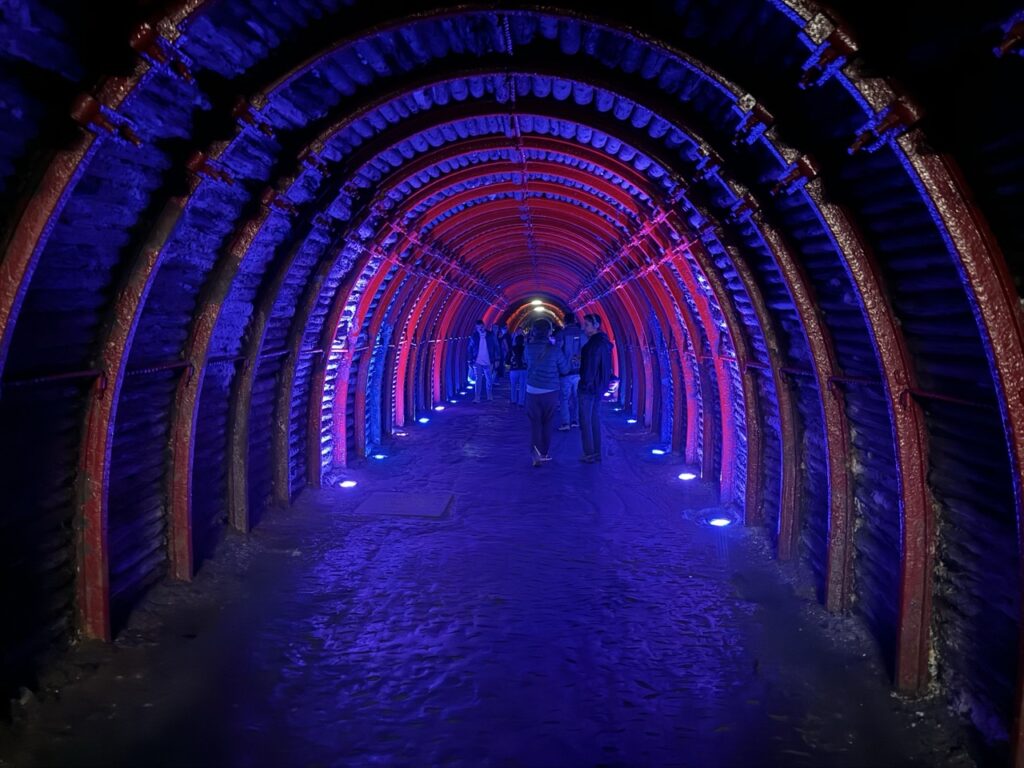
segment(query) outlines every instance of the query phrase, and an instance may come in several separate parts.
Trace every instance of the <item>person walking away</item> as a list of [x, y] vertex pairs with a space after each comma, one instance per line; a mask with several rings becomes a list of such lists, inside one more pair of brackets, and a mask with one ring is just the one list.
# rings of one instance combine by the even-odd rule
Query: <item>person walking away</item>
[[570, 372], [560, 378], [560, 407], [561, 423], [558, 429], [563, 432], [579, 425], [579, 414], [578, 387], [580, 379], [580, 372], [581, 352], [585, 339], [581, 326], [576, 322], [573, 312], [566, 312], [564, 318], [564, 326], [559, 335], [559, 341], [569, 363]]
[[526, 388], [526, 378], [525, 345], [526, 337], [524, 332], [520, 329], [514, 333], [511, 346], [509, 374], [511, 391], [510, 396], [510, 401], [513, 406], [525, 406]]
[[494, 334], [486, 330], [483, 319], [477, 321], [474, 332], [470, 337], [468, 351], [470, 361], [474, 368], [475, 381], [474, 392], [474, 402], [481, 403], [482, 393], [486, 389], [486, 400], [493, 400], [493, 369], [497, 356], [497, 346]]
[[599, 417], [599, 410], [602, 394], [606, 391], [612, 376], [611, 353], [611, 343], [606, 334], [601, 331], [601, 318], [595, 314], [586, 314], [584, 318], [582, 329], [587, 339], [581, 351], [579, 390], [579, 413], [583, 454], [581, 461], [593, 463], [601, 461], [601, 427]]
[[550, 460], [550, 446], [559, 394], [559, 377], [568, 373], [568, 363], [563, 352], [555, 343], [551, 335], [552, 329], [550, 322], [545, 319], [539, 319], [533, 324], [529, 341], [525, 345], [524, 355], [527, 368], [526, 391], [526, 410], [531, 423], [531, 446], [534, 468]]

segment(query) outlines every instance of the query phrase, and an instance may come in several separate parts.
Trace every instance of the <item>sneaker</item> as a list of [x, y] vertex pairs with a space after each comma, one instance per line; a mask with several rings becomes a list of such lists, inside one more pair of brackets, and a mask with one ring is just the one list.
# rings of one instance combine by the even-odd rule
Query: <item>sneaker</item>
[[566, 431], [570, 431], [571, 427], [567, 424], [566, 424], [559, 426], [557, 429], [562, 432]]

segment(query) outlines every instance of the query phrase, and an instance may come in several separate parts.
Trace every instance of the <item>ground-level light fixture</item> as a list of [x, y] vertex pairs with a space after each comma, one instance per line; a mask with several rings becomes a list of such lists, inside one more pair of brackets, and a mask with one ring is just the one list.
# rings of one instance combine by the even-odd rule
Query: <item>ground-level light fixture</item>
[[340, 488], [354, 488], [358, 483], [354, 480], [344, 480], [339, 483]]
[[627, 423], [630, 424], [636, 424], [638, 420], [634, 418], [629, 418], [631, 419], [627, 419]]
[[434, 411], [439, 412], [446, 410], [444, 405], [438, 405], [433, 408]]
[[657, 456], [661, 456], [666, 454], [666, 450], [659, 448], [650, 449], [652, 454]]
[[426, 417], [422, 417], [418, 419], [418, 423], [422, 424], [426, 424], [429, 423], [430, 419]]
[[693, 480], [697, 478], [697, 474], [690, 472], [684, 472], [678, 475], [678, 480], [689, 481]]
[[380, 453], [375, 453], [377, 454], [373, 454], [372, 458], [376, 460], [382, 460], [387, 458], [386, 454]]
[[707, 510], [707, 512], [699, 519], [702, 524], [711, 526], [717, 528], [725, 528], [737, 522], [737, 517], [728, 511], [720, 509]]

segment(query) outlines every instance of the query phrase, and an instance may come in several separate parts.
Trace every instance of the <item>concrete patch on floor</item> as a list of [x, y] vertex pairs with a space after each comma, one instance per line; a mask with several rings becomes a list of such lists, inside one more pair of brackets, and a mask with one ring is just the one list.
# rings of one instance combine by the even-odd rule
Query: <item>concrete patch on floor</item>
[[454, 496], [449, 493], [411, 493], [378, 491], [372, 493], [353, 510], [352, 515], [361, 518], [377, 518], [386, 516], [440, 518], [446, 517], [454, 501]]

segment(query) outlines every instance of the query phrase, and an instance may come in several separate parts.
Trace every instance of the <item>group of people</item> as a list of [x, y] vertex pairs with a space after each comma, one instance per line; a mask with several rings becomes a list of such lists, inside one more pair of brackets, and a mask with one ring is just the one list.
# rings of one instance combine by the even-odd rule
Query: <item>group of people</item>
[[503, 323], [487, 329], [484, 320], [479, 320], [469, 340], [469, 361], [474, 373], [474, 402], [480, 403], [482, 399], [492, 400], [495, 379], [503, 376], [506, 365], [510, 364], [513, 352], [513, 341]]
[[551, 460], [550, 449], [556, 414], [560, 416], [559, 430], [568, 431], [577, 426], [581, 429], [582, 452], [581, 461], [594, 464], [602, 459], [598, 407], [612, 377], [611, 342], [601, 328], [601, 318], [595, 314], [586, 314], [580, 326], [572, 313], [565, 313], [563, 327], [556, 332], [551, 322], [544, 318], [534, 321], [528, 337], [521, 328], [511, 335], [501, 326], [489, 331], [482, 320], [478, 322], [469, 342], [469, 360], [475, 371], [474, 400], [493, 400], [493, 377], [508, 365], [512, 404], [525, 407], [531, 426], [531, 450], [533, 466], [538, 467]]

